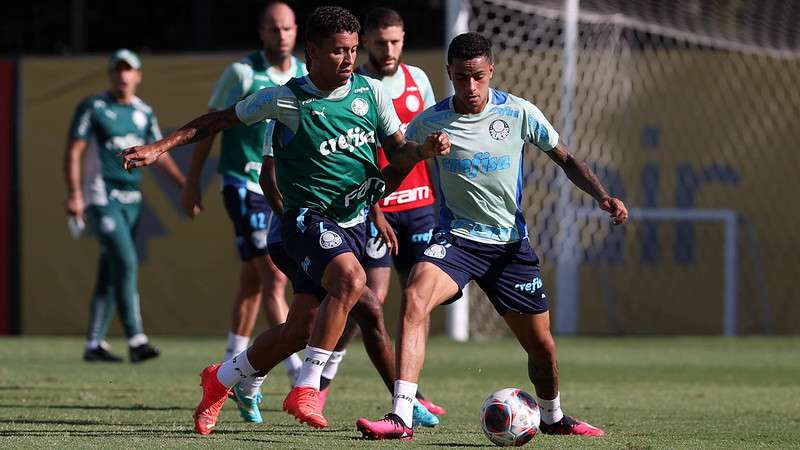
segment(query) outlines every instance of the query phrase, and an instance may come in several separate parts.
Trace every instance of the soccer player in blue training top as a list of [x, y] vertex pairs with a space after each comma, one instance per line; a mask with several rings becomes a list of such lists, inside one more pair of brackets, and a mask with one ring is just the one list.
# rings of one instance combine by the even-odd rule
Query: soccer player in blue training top
[[[82, 218], [85, 213], [100, 243], [101, 250], [96, 285], [90, 308], [90, 319], [84, 360], [92, 362], [121, 362], [121, 358], [110, 353], [105, 336], [115, 308], [119, 313], [128, 342], [130, 362], [140, 362], [159, 356], [160, 350], [150, 344], [143, 330], [138, 293], [138, 260], [134, 240], [140, 215], [142, 195], [139, 189], [141, 173], [128, 173], [120, 167], [121, 159], [117, 154], [126, 147], [153, 142], [162, 137], [154, 111], [135, 94], [142, 79], [141, 62], [136, 54], [124, 48], [113, 52], [108, 62], [110, 90], [88, 97], [78, 106], [72, 122], [65, 157], [65, 174], [68, 192], [66, 207], [68, 215], [77, 219]], [[159, 165], [180, 188], [186, 180], [171, 157], [159, 161]]]
[[[288, 310], [285, 298], [286, 276], [275, 267], [268, 252], [268, 235], [279, 221], [269, 207], [259, 184], [264, 136], [268, 123], [264, 121], [251, 125], [239, 124], [223, 132], [218, 171], [223, 177], [222, 194], [225, 208], [233, 224], [239, 256], [242, 262], [237, 293], [232, 312], [232, 327], [229, 332], [223, 362], [247, 349], [262, 301], [269, 327], [285, 322]], [[209, 111], [223, 110], [263, 88], [283, 85], [292, 78], [304, 76], [307, 72], [304, 63], [292, 55], [295, 44], [297, 29], [294, 12], [284, 2], [271, 2], [264, 7], [259, 16], [259, 33], [263, 45], [261, 50], [252, 53], [227, 67], [216, 84], [209, 105]], [[181, 200], [185, 213], [193, 218], [203, 209], [198, 179], [213, 144], [214, 136], [196, 143]], [[252, 377], [247, 379], [253, 386], [245, 386], [245, 381], [234, 387], [233, 393], [243, 419], [248, 422], [261, 423], [262, 419], [258, 406], [262, 397], [260, 390], [264, 377]], [[291, 383], [295, 379], [302, 363], [299, 355], [293, 354], [283, 362]], [[243, 392], [254, 392], [250, 397]]]
[[597, 200], [601, 209], [609, 212], [613, 224], [618, 225], [627, 221], [627, 211], [622, 201], [610, 196], [586, 164], [576, 160], [558, 139], [558, 134], [536, 106], [525, 100], [489, 87], [494, 70], [491, 46], [487, 39], [476, 33], [465, 33], [454, 38], [448, 49], [447, 70], [455, 91], [454, 96], [425, 111], [413, 120], [407, 131], [408, 139], [441, 129], [449, 135], [452, 147], [449, 155], [436, 157], [441, 205], [440, 223], [422, 261], [415, 265], [403, 294], [397, 352], [398, 361], [392, 412], [379, 421], [357, 420], [357, 429], [370, 439], [412, 439], [411, 408], [425, 354], [427, 321], [432, 308], [459, 298], [465, 285], [473, 279], [485, 291], [497, 312], [502, 316], [528, 355], [528, 370], [541, 410], [541, 432], [549, 434], [605, 435], [601, 429], [564, 415], [560, 407], [555, 343], [549, 329], [548, 304], [539, 273], [539, 261], [530, 246], [521, 206], [523, 149], [526, 142], [532, 144], [558, 164], [574, 184]]
[[[131, 148], [122, 152], [124, 167], [129, 170], [154, 163], [164, 153], [180, 145], [196, 141], [241, 122], [251, 124], [267, 119], [276, 119], [280, 129], [274, 153], [276, 180], [283, 202], [282, 243], [300, 269], [292, 282], [299, 292], [322, 294], [322, 301], [316, 305], [294, 301], [283, 329], [289, 329], [317, 310], [300, 373], [294, 387], [284, 401], [284, 410], [313, 427], [323, 428], [329, 425], [320, 408], [319, 393], [321, 373], [343, 331], [350, 309], [367, 290], [360, 258], [364, 251], [366, 209], [388, 191], [394, 191], [418, 161], [449, 153], [449, 137], [443, 132], [432, 132], [422, 144], [406, 140], [391, 102], [380, 82], [354, 73], [360, 23], [351, 13], [340, 7], [320, 7], [309, 17], [306, 29], [309, 76], [292, 80], [284, 86], [264, 89], [237, 103], [236, 107], [200, 116], [156, 143]], [[196, 429], [204, 435], [211, 431], [231, 386], [243, 378], [274, 367], [276, 352], [262, 339], [276, 328], [262, 334], [248, 350], [221, 364], [207, 367], [203, 372], [204, 397], [194, 414]], [[391, 164], [379, 170], [375, 156], [378, 140], [393, 157]]]

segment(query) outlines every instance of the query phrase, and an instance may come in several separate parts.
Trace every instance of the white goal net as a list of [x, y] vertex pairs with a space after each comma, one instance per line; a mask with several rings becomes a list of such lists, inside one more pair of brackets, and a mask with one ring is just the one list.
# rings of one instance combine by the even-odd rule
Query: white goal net
[[[496, 70], [492, 85], [532, 101], [548, 116], [574, 154], [592, 167], [609, 190], [633, 209], [629, 225], [612, 228], [590, 197], [571, 185], [542, 152], [526, 151], [524, 207], [534, 248], [542, 260], [544, 282], [550, 295], [555, 332], [601, 334], [730, 334], [796, 331], [795, 280], [800, 279], [800, 212], [796, 198], [800, 190], [800, 68], [800, 3], [770, 1], [713, 1], [601, 0], [533, 1], [471, 0], [465, 4], [469, 30], [482, 33], [493, 42]], [[487, 337], [505, 333], [506, 328], [478, 288], [472, 288], [470, 302], [470, 336]]]

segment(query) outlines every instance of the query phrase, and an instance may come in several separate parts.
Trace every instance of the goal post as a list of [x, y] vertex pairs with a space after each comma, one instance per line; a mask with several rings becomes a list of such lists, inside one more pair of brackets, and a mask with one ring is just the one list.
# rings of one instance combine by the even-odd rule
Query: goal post
[[[779, 2], [661, 2], [654, 0], [447, 0], [448, 40], [467, 29], [485, 35], [492, 43], [495, 60], [493, 86], [533, 102], [550, 119], [573, 154], [592, 168], [612, 195], [622, 198], [631, 210], [631, 223], [613, 228], [592, 199], [578, 190], [540, 150], [525, 149], [523, 206], [532, 246], [542, 261], [542, 275], [551, 300], [554, 330], [559, 334], [734, 334], [791, 330], [793, 325], [780, 312], [793, 308], [800, 249], [800, 212], [785, 206], [797, 203], [800, 130], [795, 123], [800, 114], [800, 32], [794, 24], [799, 13]], [[506, 328], [478, 289], [470, 289], [468, 301], [459, 301], [448, 311], [448, 334], [460, 338], [502, 335]]]

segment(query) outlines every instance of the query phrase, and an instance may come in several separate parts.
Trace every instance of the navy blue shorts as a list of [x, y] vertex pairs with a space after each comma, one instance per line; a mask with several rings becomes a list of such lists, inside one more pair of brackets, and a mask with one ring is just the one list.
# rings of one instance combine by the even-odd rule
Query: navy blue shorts
[[303, 286], [304, 292], [313, 295], [321, 302], [324, 298], [327, 292], [320, 286], [314, 286], [313, 281], [302, 270], [287, 252], [282, 242], [271, 242], [268, 246], [270, 256], [274, 264], [281, 272], [285, 274], [291, 283], [294, 292], [303, 293], [297, 289], [297, 285]]
[[268, 248], [270, 257], [274, 265], [291, 280], [295, 273], [299, 268], [292, 258], [288, 255], [281, 241], [274, 243], [269, 243]]
[[[474, 280], [487, 295], [496, 310], [501, 316], [510, 311], [526, 314], [538, 314], [548, 311], [549, 306], [540, 275], [539, 260], [531, 248], [527, 238], [508, 244], [486, 244], [458, 237], [447, 232], [435, 231], [431, 243], [425, 251], [421, 261], [432, 263], [449, 275], [461, 290], [469, 281]], [[462, 295], [460, 291], [455, 297], [446, 303], [454, 301]]]
[[384, 213], [385, 218], [392, 227], [398, 239], [399, 250], [397, 255], [390, 255], [385, 244], [378, 246], [377, 241], [378, 231], [372, 223], [368, 222], [370, 237], [367, 241], [363, 265], [365, 269], [385, 267], [391, 267], [393, 261], [396, 269], [404, 274], [408, 274], [412, 266], [419, 261], [431, 238], [436, 222], [435, 212], [433, 206], [427, 206], [410, 210], [399, 212]]
[[247, 261], [256, 257], [266, 255], [268, 251], [267, 245], [270, 228], [278, 223], [278, 218], [272, 212], [264, 196], [250, 191], [243, 187], [229, 185], [222, 188], [223, 199], [226, 210], [233, 224], [236, 237], [236, 246], [241, 261]]
[[300, 211], [289, 211], [285, 213], [281, 223], [282, 242], [285, 250], [298, 267], [294, 276], [287, 274], [291, 279], [296, 293], [309, 293], [324, 299], [325, 292], [321, 284], [322, 278], [326, 267], [333, 258], [343, 253], [352, 252], [357, 259], [361, 260], [364, 254], [366, 237], [365, 233], [366, 227], [364, 222], [348, 228], [343, 228], [333, 221], [316, 211], [305, 209]]

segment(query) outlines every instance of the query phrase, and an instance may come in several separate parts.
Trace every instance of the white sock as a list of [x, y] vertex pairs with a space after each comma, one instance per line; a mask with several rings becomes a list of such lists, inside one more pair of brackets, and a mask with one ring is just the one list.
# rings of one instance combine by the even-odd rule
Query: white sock
[[284, 366], [287, 374], [293, 382], [294, 382], [302, 366], [302, 360], [299, 355], [295, 353], [290, 356], [283, 361]]
[[541, 420], [548, 425], [560, 421], [564, 415], [560, 406], [560, 394], [559, 392], [553, 400], [546, 400], [536, 396], [536, 400], [540, 408]]
[[309, 346], [307, 344], [305, 351], [305, 358], [301, 368], [300, 372], [294, 385], [296, 387], [312, 387], [319, 390], [320, 384], [320, 377], [325, 366], [332, 353], [331, 351]]
[[339, 352], [333, 351], [325, 366], [322, 372], [322, 377], [332, 380], [334, 379], [337, 373], [339, 365], [346, 353], [346, 350], [344, 350]]
[[257, 371], [250, 363], [247, 357], [247, 351], [243, 351], [229, 360], [222, 363], [217, 373], [217, 377], [220, 382], [227, 387], [231, 387]]
[[417, 390], [417, 384], [402, 380], [396, 380], [394, 385], [393, 408], [393, 413], [400, 417], [407, 426], [410, 427], [412, 423], [413, 409], [413, 402], [416, 396]]
[[246, 397], [252, 398], [259, 392], [262, 385], [266, 377], [248, 376], [240, 381], [237, 385], [239, 391]]
[[128, 339], [128, 346], [131, 347], [137, 347], [148, 343], [148, 339], [146, 335], [142, 333], [140, 333], [133, 336]]
[[226, 351], [224, 356], [223, 361], [226, 361], [230, 359], [235, 355], [237, 355], [247, 349], [249, 342], [249, 337], [239, 335], [229, 331], [227, 339], [227, 344]]
[[96, 348], [101, 346], [100, 341], [96, 340], [88, 340], [86, 344], [86, 349], [88, 350], [92, 350]]

